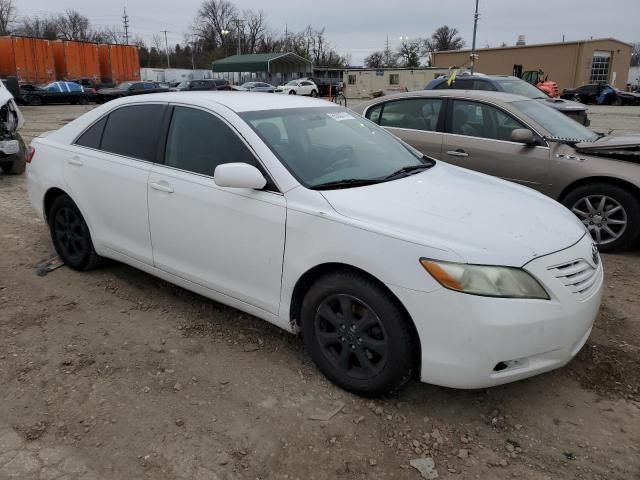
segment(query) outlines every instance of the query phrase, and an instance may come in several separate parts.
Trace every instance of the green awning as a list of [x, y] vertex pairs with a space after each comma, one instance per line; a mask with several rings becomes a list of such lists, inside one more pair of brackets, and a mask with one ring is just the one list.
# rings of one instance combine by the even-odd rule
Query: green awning
[[212, 67], [212, 72], [255, 72], [278, 73], [292, 73], [297, 72], [312, 73], [312, 62], [294, 53], [289, 53], [271, 53], [257, 54], [235, 55], [214, 61]]

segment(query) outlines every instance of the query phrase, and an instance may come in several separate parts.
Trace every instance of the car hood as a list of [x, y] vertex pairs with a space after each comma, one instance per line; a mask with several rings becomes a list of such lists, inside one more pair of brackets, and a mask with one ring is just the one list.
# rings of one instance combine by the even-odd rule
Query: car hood
[[536, 100], [558, 110], [563, 111], [583, 111], [587, 109], [584, 105], [574, 101], [566, 100], [559, 98], [537, 98]]
[[98, 94], [120, 94], [125, 93], [129, 90], [120, 89], [116, 88], [105, 88], [97, 91]]
[[627, 149], [631, 148], [636, 149], [640, 148], [640, 135], [636, 134], [625, 134], [627, 135], [605, 136], [600, 138], [593, 142], [583, 142], [575, 144], [575, 148], [584, 151], [608, 150], [613, 149]]
[[515, 266], [522, 266], [534, 258], [567, 248], [577, 242], [586, 232], [579, 220], [560, 204], [528, 188], [468, 170], [438, 162], [434, 167], [424, 172], [397, 180], [369, 186], [336, 190], [320, 191], [337, 213], [358, 221], [375, 231], [392, 235], [423, 245], [451, 251], [467, 263]]

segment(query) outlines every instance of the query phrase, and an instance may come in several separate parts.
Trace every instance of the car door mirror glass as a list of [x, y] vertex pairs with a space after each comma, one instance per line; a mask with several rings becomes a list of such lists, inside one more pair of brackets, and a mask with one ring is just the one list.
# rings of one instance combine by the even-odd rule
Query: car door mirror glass
[[510, 138], [512, 142], [522, 143], [528, 145], [534, 144], [534, 136], [532, 131], [528, 129], [519, 128], [512, 130]]
[[256, 189], [262, 189], [267, 183], [265, 178], [259, 170], [254, 166], [244, 163], [227, 163], [216, 166], [214, 173], [214, 181], [219, 187]]

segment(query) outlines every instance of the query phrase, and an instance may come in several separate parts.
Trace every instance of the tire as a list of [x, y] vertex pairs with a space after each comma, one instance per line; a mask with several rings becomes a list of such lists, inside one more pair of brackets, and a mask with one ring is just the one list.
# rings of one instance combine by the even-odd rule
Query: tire
[[316, 90], [312, 90], [311, 95], [309, 96], [313, 97], [317, 97], [318, 93]]
[[617, 95], [613, 97], [611, 101], [611, 105], [617, 106], [621, 106], [623, 103], [622, 99], [618, 96]]
[[81, 96], [78, 101], [78, 104], [81, 105], [88, 105], [89, 103], [89, 101], [87, 97], [85, 96]]
[[581, 96], [578, 94], [574, 94], [572, 98], [572, 101], [579, 103], [583, 103]]
[[26, 162], [25, 155], [26, 147], [21, 137], [18, 135], [17, 139], [19, 143], [20, 147], [20, 151], [16, 154], [5, 157], [0, 160], [0, 168], [2, 169], [2, 173], [6, 175], [16, 175], [24, 173], [26, 166]]
[[[362, 275], [346, 271], [338, 271], [323, 276], [312, 285], [303, 299], [301, 311], [302, 330], [305, 347], [321, 372], [331, 381], [345, 390], [363, 396], [377, 396], [397, 391], [414, 376], [416, 362], [414, 357], [419, 351], [409, 320], [394, 298], [374, 281]], [[344, 310], [350, 312], [345, 317]]]
[[27, 97], [27, 104], [30, 106], [39, 106], [43, 105], [43, 101], [41, 97], [36, 95], [31, 95]]
[[289, 93], [289, 95], [296, 95], [296, 92], [294, 90], [290, 90]]
[[66, 195], [61, 195], [53, 201], [48, 217], [48, 221], [53, 244], [58, 255], [64, 263], [74, 270], [83, 271], [89, 270], [100, 264], [102, 259], [95, 251], [88, 227], [80, 211], [74, 202]]
[[[634, 246], [640, 235], [640, 203], [637, 197], [626, 188], [616, 185], [605, 183], [594, 183], [580, 186], [569, 192], [561, 202], [568, 208], [582, 221], [591, 233], [601, 252], [614, 252], [623, 250]], [[599, 208], [603, 196], [607, 198], [603, 209]], [[589, 199], [594, 211], [589, 209], [585, 199]], [[617, 235], [615, 237], [609, 234], [605, 228], [607, 228]], [[600, 229], [600, 243], [597, 236]], [[604, 211], [605, 215], [599, 215]]]

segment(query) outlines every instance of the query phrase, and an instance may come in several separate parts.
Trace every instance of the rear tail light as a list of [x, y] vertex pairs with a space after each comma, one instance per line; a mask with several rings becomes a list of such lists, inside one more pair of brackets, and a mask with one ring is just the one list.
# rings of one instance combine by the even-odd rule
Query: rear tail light
[[31, 146], [30, 145], [27, 149], [25, 157], [26, 163], [31, 163], [32, 160], [35, 154], [35, 148], [34, 148]]

